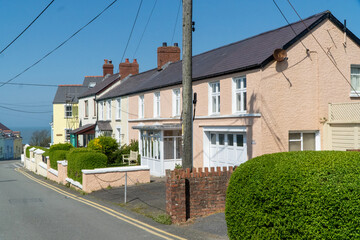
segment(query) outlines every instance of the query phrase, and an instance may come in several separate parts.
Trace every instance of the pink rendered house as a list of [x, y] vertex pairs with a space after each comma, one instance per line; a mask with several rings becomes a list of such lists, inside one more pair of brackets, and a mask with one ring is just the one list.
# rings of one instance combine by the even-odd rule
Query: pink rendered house
[[[307, 18], [303, 22], [298, 22], [231, 44], [197, 55], [193, 57], [193, 90], [197, 95], [197, 103], [195, 109], [193, 140], [193, 167], [235, 166], [259, 155], [276, 152], [312, 150], [345, 150], [353, 147], [357, 139], [352, 139], [350, 144], [338, 144], [337, 139], [348, 140], [348, 130], [355, 131], [360, 123], [360, 116], [356, 116], [350, 122], [339, 117], [335, 122], [332, 117], [333, 106], [341, 103], [352, 104], [359, 109], [360, 77], [360, 40], [340, 23], [330, 12], [326, 11]], [[181, 104], [182, 84], [180, 50], [177, 46], [168, 46], [164, 45], [158, 51], [158, 67], [132, 76], [96, 100], [104, 101], [121, 97], [127, 99], [129, 108], [121, 110], [127, 113], [127, 131], [129, 138], [139, 140], [141, 163], [150, 167], [152, 175], [163, 176], [166, 169], [173, 169], [176, 164], [181, 164], [182, 149]], [[288, 57], [275, 60], [273, 54], [275, 49], [284, 49]], [[351, 108], [342, 108], [346, 113]], [[320, 41], [320, 46], [314, 38]]]

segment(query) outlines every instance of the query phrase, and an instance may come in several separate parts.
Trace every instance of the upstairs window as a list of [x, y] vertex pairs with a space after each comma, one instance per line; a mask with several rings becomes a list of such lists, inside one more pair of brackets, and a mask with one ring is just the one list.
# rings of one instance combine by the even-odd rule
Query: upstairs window
[[247, 99], [246, 90], [246, 77], [244, 76], [245, 77], [234, 78], [233, 81], [233, 104], [232, 102], [233, 113], [245, 113], [247, 109], [247, 102], [246, 97]]
[[116, 101], [117, 105], [116, 103], [116, 119], [121, 119], [121, 98], [118, 98]]
[[104, 105], [104, 103], [105, 102], [101, 101], [99, 103], [99, 120], [103, 120]]
[[89, 113], [89, 111], [88, 100], [85, 100], [85, 117], [88, 117]]
[[220, 84], [219, 82], [209, 83], [209, 113], [212, 114], [220, 114]]
[[107, 103], [107, 120], [111, 120], [111, 108], [112, 108], [111, 104], [111, 100], [108, 100]]
[[144, 95], [140, 95], [139, 98], [139, 118], [144, 118]]
[[156, 118], [160, 117], [160, 92], [156, 92], [155, 94], [154, 92], [154, 118]]
[[358, 97], [358, 93], [360, 96], [360, 65], [351, 65], [351, 86], [352, 84], [351, 92], [350, 96], [353, 97]]
[[181, 102], [179, 101], [181, 101], [180, 94], [180, 90], [179, 88], [177, 89], [173, 89], [173, 100], [172, 98], [173, 102], [172, 107], [173, 111], [171, 112], [173, 112], [173, 116], [180, 116], [180, 106]]
[[64, 106], [65, 110], [65, 118], [72, 118], [73, 114], [73, 112], [72, 105], [67, 104], [67, 105]]

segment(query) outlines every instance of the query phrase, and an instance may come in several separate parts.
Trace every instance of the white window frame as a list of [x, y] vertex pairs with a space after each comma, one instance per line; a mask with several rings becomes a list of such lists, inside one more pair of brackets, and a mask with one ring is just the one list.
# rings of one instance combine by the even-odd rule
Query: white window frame
[[121, 98], [117, 98], [116, 101], [117, 105], [116, 106], [116, 119], [119, 120], [121, 119]]
[[118, 126], [116, 128], [116, 133], [117, 137], [116, 135], [117, 138], [116, 139], [120, 147], [121, 147], [121, 139], [122, 137], [121, 132], [121, 128], [122, 127]]
[[[358, 83], [354, 84], [352, 78], [354, 76], [360, 76], [360, 73], [352, 73], [352, 69], [355, 68], [360, 70], [360, 65], [354, 65], [356, 64], [352, 65], [351, 64], [350, 73], [350, 78], [352, 89], [351, 87], [350, 97], [360, 97], [357, 95], [360, 95], [360, 81], [359, 79]], [[353, 90], [355, 89], [356, 91]]]
[[87, 100], [84, 101], [85, 109], [85, 118], [88, 118], [89, 116], [89, 101]]
[[99, 116], [98, 114], [99, 120], [103, 120], [104, 107], [104, 103], [105, 102], [101, 101], [97, 104], [99, 104], [98, 109], [99, 107]]
[[288, 139], [288, 142], [301, 142], [301, 151], [304, 151], [303, 146], [303, 134], [306, 133], [315, 133], [315, 151], [320, 151], [321, 149], [321, 143], [320, 132], [318, 131], [289, 131], [289, 134], [294, 133], [300, 133], [300, 139]]
[[[232, 85], [232, 110], [233, 114], [238, 114], [238, 113], [242, 114], [247, 112], [247, 81], [246, 76], [243, 76], [239, 77], [233, 78]], [[237, 95], [240, 95], [240, 109], [237, 108]], [[240, 81], [240, 88], [237, 88], [237, 82]]]
[[[70, 142], [71, 137], [70, 136], [70, 131], [72, 131], [72, 129], [70, 128], [65, 128], [64, 130], [65, 134], [64, 132], [65, 140], [65, 142]], [[68, 140], [67, 138], [68, 135]]]
[[107, 100], [107, 120], [111, 120], [111, 108], [112, 108], [111, 104], [111, 100]]
[[94, 117], [96, 117], [97, 113], [96, 107], [97, 103], [96, 104], [95, 98], [93, 101], [93, 105]]
[[140, 95], [139, 98], [139, 119], [143, 119], [144, 117], [144, 95]]
[[173, 89], [172, 94], [172, 113], [173, 117], [175, 117], [180, 116], [181, 112], [181, 93], [180, 88], [175, 88], [177, 89]]
[[[220, 93], [220, 82], [218, 81], [214, 82], [209, 83], [208, 94], [208, 109], [209, 115], [219, 115], [220, 113], [220, 104], [221, 100]], [[213, 111], [213, 97], [215, 97], [215, 111]], [[215, 84], [215, 88], [216, 92], [212, 92], [213, 87]]]
[[160, 92], [155, 92], [154, 95], [154, 118], [159, 118], [160, 116]]
[[[72, 104], [64, 104], [64, 114], [65, 118], [72, 118], [73, 116], [73, 108]], [[68, 112], [72, 113], [71, 114], [71, 116], [67, 116], [67, 112]], [[69, 111], [67, 109], [67, 107], [71, 107], [71, 110]]]

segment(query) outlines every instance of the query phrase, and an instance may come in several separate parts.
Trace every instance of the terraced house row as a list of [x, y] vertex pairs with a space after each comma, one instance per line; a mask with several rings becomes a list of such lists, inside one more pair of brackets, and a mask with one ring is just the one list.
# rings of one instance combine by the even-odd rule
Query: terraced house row
[[[343, 150], [359, 148], [360, 102], [360, 40], [328, 11], [309, 17], [302, 22], [298, 22], [193, 56], [193, 91], [197, 97], [194, 105], [193, 156], [194, 167], [209, 167], [238, 165], [252, 158], [263, 154], [287, 151], [320, 150]], [[176, 164], [181, 164], [182, 150], [182, 128], [181, 124], [182, 100], [182, 65], [179, 45], [169, 46], [164, 42], [157, 50], [157, 66], [149, 71], [139, 72], [139, 63], [134, 59], [131, 63], [128, 59], [119, 65], [119, 73], [113, 73], [114, 66], [111, 61], [105, 60], [102, 76], [85, 77], [84, 83], [80, 86], [60, 86], [54, 100], [53, 143], [69, 141], [76, 146], [86, 146], [89, 140], [100, 135], [108, 135], [113, 137], [121, 144], [127, 144], [133, 139], [139, 141], [141, 164], [149, 166], [152, 175], [163, 176], [166, 169], [173, 169]]]
[[0, 160], [19, 159], [20, 159], [22, 151], [22, 138], [19, 131], [13, 131], [1, 123], [0, 124]]

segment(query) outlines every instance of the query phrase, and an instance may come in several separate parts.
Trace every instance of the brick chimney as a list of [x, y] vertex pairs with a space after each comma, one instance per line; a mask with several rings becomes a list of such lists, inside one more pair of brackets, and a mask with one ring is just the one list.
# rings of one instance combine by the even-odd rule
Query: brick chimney
[[111, 60], [104, 59], [106, 60], [104, 60], [103, 71], [103, 75], [104, 77], [108, 74], [112, 75], [113, 73], [114, 66], [113, 65]]
[[121, 75], [121, 79], [125, 78], [126, 77], [131, 74], [134, 75], [139, 73], [139, 64], [138, 64], [136, 59], [133, 60], [133, 63], [130, 63], [128, 57], [125, 61], [125, 62], [119, 64], [119, 74]]
[[158, 59], [157, 57], [158, 70], [159, 69], [161, 69], [163, 65], [169, 62], [175, 62], [180, 60], [180, 48], [178, 47], [178, 43], [174, 43], [174, 46], [167, 46], [167, 44], [165, 41], [162, 46], [163, 47], [158, 47], [157, 52]]

